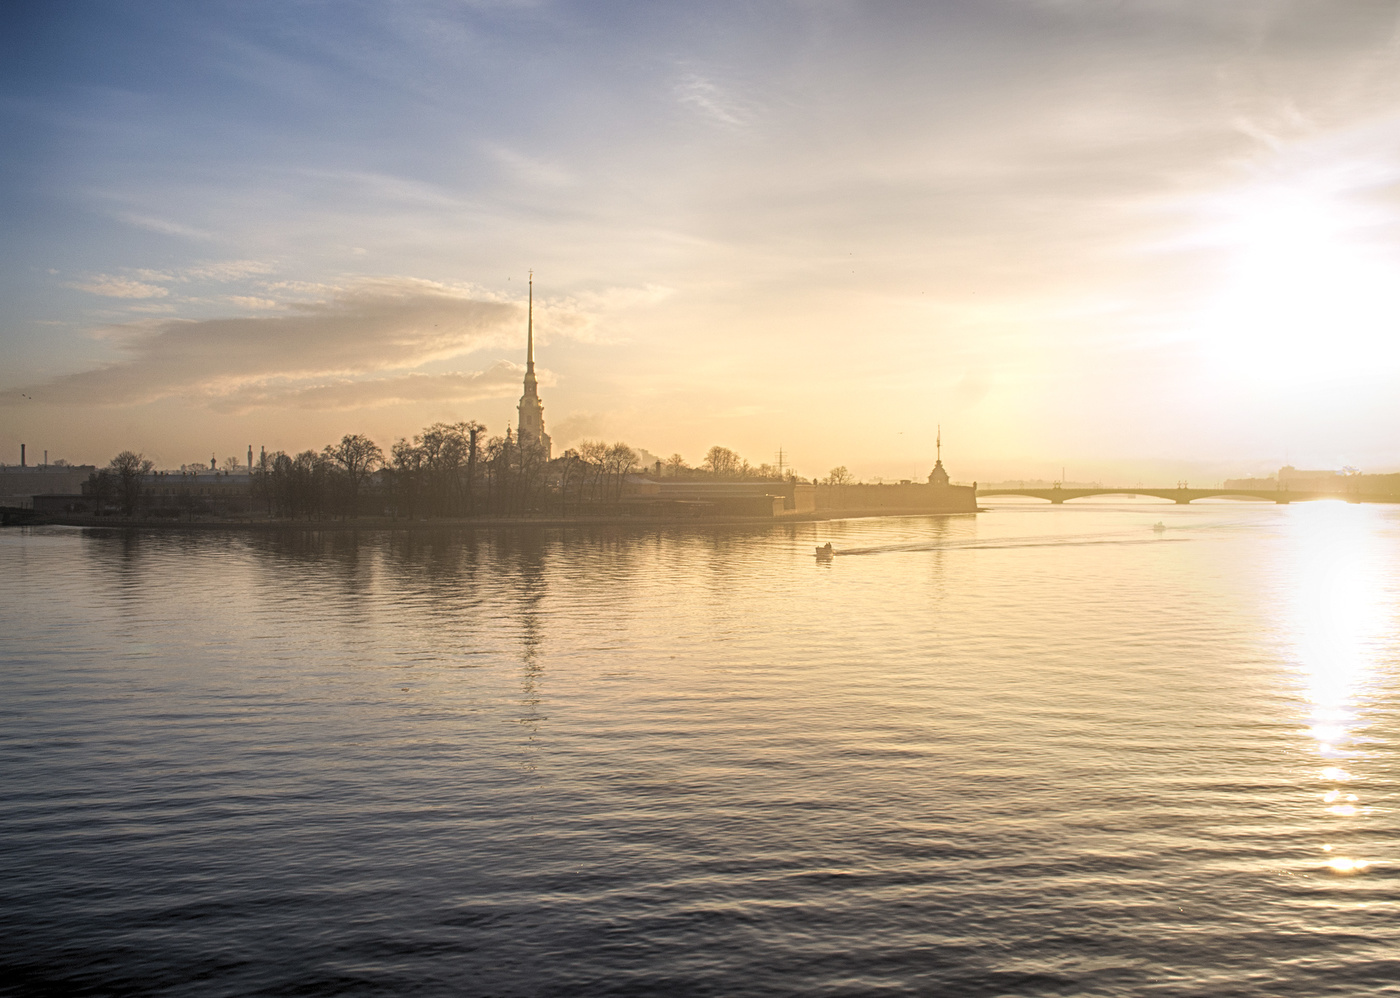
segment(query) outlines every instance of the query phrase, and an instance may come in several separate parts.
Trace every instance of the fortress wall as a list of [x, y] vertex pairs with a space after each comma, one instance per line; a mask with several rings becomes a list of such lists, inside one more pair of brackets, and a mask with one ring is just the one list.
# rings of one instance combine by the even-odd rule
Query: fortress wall
[[938, 486], [914, 483], [881, 485], [868, 484], [835, 486], [819, 485], [815, 487], [815, 509], [820, 510], [898, 510], [939, 512], [950, 511], [976, 511], [976, 493], [971, 486]]

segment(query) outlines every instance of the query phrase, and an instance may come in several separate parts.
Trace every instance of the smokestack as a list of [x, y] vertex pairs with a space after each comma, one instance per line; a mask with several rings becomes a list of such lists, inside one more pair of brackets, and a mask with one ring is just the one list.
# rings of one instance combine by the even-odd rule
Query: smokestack
[[253, 453], [251, 445], [249, 443], [247, 453], [247, 459], [248, 473], [252, 475], [253, 457]]
[[26, 466], [26, 445], [22, 443], [21, 446], [21, 466], [22, 468]]

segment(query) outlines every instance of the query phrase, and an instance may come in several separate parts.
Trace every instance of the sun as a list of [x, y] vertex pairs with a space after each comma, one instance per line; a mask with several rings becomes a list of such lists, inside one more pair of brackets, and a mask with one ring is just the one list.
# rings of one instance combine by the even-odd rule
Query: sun
[[1373, 236], [1389, 216], [1318, 179], [1257, 184], [1211, 200], [1208, 242], [1224, 252], [1219, 281], [1198, 321], [1198, 333], [1210, 367], [1219, 375], [1233, 381], [1288, 388], [1375, 375], [1395, 367], [1400, 357], [1400, 268]]

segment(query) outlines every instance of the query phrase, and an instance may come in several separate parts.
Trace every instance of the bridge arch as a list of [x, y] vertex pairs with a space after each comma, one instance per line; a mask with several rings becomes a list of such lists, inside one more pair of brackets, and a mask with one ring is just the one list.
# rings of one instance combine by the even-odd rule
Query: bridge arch
[[1065, 500], [1066, 503], [1074, 503], [1078, 504], [1078, 500], [1100, 498], [1117, 498], [1148, 499], [1157, 500], [1152, 504], [1173, 504], [1177, 501], [1154, 490], [1088, 490], [1083, 494], [1074, 496]]
[[1090, 488], [991, 488], [978, 490], [978, 499], [1002, 496], [1019, 496], [1047, 500], [1054, 505], [1094, 496], [1142, 496], [1162, 499], [1177, 504], [1189, 504], [1199, 499], [1214, 498], [1244, 499], [1281, 504], [1328, 499], [1355, 502], [1363, 501], [1364, 496], [1311, 492], [1291, 492], [1284, 490], [1247, 490], [1223, 488], [1187, 488], [1094, 487]]

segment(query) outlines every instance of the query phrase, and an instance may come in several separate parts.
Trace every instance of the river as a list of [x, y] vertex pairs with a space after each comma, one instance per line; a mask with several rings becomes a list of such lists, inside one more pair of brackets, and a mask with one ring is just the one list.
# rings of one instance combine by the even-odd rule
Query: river
[[[1400, 822], [1400, 508], [1335, 503], [1154, 505], [1102, 501], [1062, 506], [1004, 503], [978, 515], [865, 519], [767, 526], [382, 532], [197, 533], [31, 528], [0, 531], [0, 960], [8, 993], [212, 995], [1342, 995], [1400, 993]], [[830, 540], [837, 556], [822, 563], [812, 550]]]

